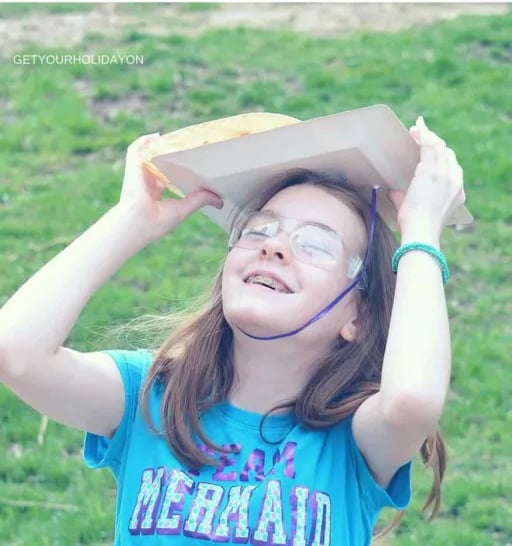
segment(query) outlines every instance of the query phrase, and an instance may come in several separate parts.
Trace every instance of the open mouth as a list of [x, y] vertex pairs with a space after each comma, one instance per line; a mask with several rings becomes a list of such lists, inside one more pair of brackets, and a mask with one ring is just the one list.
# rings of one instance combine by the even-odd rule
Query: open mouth
[[293, 292], [289, 288], [278, 281], [272, 278], [259, 275], [251, 275], [244, 281], [246, 284], [257, 285], [261, 286], [273, 291], [280, 293], [289, 294]]

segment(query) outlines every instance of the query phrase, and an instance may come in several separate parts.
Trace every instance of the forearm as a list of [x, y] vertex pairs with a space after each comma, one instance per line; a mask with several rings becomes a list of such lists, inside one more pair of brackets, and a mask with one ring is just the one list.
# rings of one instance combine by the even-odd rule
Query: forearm
[[44, 356], [55, 352], [65, 341], [89, 299], [128, 259], [148, 243], [142, 235], [143, 231], [134, 216], [117, 206], [111, 209], [92, 226], [29, 279], [7, 302], [0, 310], [0, 344], [4, 358], [16, 358], [10, 365], [22, 369], [26, 360], [35, 361], [39, 355]]
[[[423, 411], [428, 416], [434, 418], [440, 415], [449, 385], [451, 362], [450, 331], [441, 271], [436, 259], [422, 251], [409, 251], [400, 258], [390, 326], [382, 371], [381, 393], [383, 402], [401, 412], [414, 411]], [[418, 229], [403, 231], [402, 244], [415, 241], [430, 244], [439, 249], [439, 239], [432, 230]]]

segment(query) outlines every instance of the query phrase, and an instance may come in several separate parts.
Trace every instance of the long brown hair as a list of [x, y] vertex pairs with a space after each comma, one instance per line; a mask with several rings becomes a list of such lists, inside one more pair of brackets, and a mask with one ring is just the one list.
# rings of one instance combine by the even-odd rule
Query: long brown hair
[[[200, 310], [189, 314], [158, 349], [142, 389], [141, 404], [145, 416], [154, 432], [164, 435], [175, 456], [190, 469], [217, 463], [201, 451], [196, 442], [196, 437], [215, 452], [222, 453], [223, 449], [210, 441], [202, 431], [199, 419], [204, 411], [227, 398], [234, 379], [234, 368], [232, 358], [232, 331], [223, 314], [221, 295], [222, 265], [213, 282], [209, 296]], [[351, 416], [366, 399], [379, 391], [384, 354], [390, 321], [396, 279], [390, 268], [391, 257], [398, 245], [392, 232], [378, 215], [376, 221], [372, 251], [368, 258], [363, 281], [357, 291], [360, 329], [356, 341], [346, 342], [340, 338], [330, 351], [321, 358], [304, 388], [293, 402], [279, 407], [289, 406], [294, 412], [297, 421], [306, 427], [316, 429], [329, 427]], [[359, 215], [369, 234], [371, 219], [368, 194], [350, 184], [343, 175], [336, 175], [303, 169], [293, 169], [283, 173], [272, 181], [268, 189], [246, 205], [248, 209], [257, 210], [263, 207], [269, 199], [283, 189], [300, 184], [314, 185], [334, 195]], [[432, 508], [429, 520], [438, 512], [441, 498], [441, 484], [446, 464], [446, 453], [441, 435], [435, 430], [425, 441], [420, 451], [424, 463], [433, 469], [434, 483], [423, 509]], [[163, 432], [157, 431], [149, 413], [149, 392], [157, 384], [162, 391], [161, 417]], [[399, 522], [402, 512], [377, 536], [383, 536]]]

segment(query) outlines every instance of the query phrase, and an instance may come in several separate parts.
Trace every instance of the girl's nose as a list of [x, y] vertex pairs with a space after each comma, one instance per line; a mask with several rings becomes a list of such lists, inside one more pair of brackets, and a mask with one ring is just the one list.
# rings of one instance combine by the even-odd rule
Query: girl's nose
[[264, 240], [260, 253], [263, 256], [269, 257], [273, 258], [275, 256], [281, 261], [288, 263], [292, 258], [291, 247], [290, 249], [288, 234], [282, 231], [277, 234]]

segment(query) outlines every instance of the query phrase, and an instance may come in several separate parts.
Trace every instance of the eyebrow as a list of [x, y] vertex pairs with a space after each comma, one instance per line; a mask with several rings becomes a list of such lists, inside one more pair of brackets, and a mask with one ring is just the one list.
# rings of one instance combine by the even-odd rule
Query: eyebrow
[[[313, 225], [322, 228], [334, 233], [339, 236], [340, 236], [338, 232], [336, 230], [329, 226], [320, 222], [315, 221], [311, 220], [300, 220], [293, 218], [290, 219], [296, 220], [302, 225], [306, 224], [311, 225]], [[269, 209], [262, 209], [258, 212], [269, 213], [275, 216], [282, 216], [277, 213]]]

